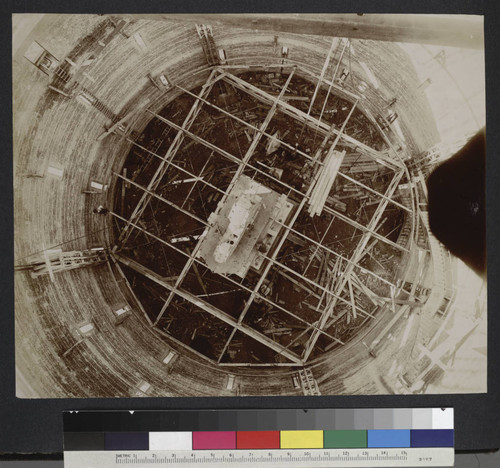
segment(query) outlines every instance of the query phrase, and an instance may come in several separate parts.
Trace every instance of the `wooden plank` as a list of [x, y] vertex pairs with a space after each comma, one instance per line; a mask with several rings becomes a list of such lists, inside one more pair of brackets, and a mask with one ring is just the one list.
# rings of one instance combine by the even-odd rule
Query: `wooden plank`
[[370, 299], [372, 303], [376, 306], [380, 305], [379, 297], [364, 284], [361, 281], [354, 271], [351, 274], [351, 278], [354, 282], [354, 286]]
[[349, 277], [348, 281], [348, 285], [351, 303], [352, 308], [353, 318], [355, 319], [357, 318], [355, 301], [353, 291], [351, 279]]
[[[341, 300], [339, 295], [343, 290], [348, 279], [355, 265], [360, 261], [364, 254], [364, 251], [383, 214], [389, 200], [382, 200], [381, 202], [375, 211], [366, 231], [356, 248], [351, 258], [352, 263], [348, 264], [343, 274], [338, 280], [336, 284], [334, 296], [339, 300]], [[403, 175], [403, 172], [400, 172], [395, 175], [385, 193], [388, 198], [392, 196], [396, 190]], [[307, 360], [319, 336], [319, 332], [315, 329], [311, 338], [311, 342], [303, 359]], [[332, 311], [336, 303], [336, 299], [332, 299], [332, 305], [328, 313], [324, 315], [320, 323], [319, 329], [323, 329], [325, 326]]]
[[311, 197], [309, 212], [312, 215], [321, 215], [326, 201], [333, 185], [336, 179], [337, 174], [346, 152], [332, 151], [328, 153], [325, 164], [321, 170], [321, 175]]

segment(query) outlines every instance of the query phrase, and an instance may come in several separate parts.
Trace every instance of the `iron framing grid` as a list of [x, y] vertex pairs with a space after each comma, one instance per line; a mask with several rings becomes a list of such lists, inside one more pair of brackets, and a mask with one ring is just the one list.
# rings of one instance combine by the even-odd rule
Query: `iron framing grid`
[[[198, 264], [206, 267], [206, 265], [200, 260], [176, 247], [152, 233], [132, 222], [131, 226], [156, 240], [189, 259], [191, 259]], [[308, 322], [304, 319], [294, 314], [280, 305], [273, 302], [264, 296], [259, 294], [255, 295], [265, 302], [311, 327], [317, 329], [315, 325]], [[225, 277], [225, 279], [242, 289], [252, 294], [252, 290], [229, 277]], [[110, 211], [110, 214], [122, 222], [127, 222], [127, 219], [126, 219], [114, 212]], [[337, 339], [326, 332], [322, 330], [318, 330], [318, 332], [335, 341]], [[199, 298], [189, 293], [193, 301], [199, 301]], [[116, 252], [111, 254], [117, 256]], [[144, 269], [148, 269], [145, 266]]]
[[[238, 163], [239, 165], [223, 197], [219, 203], [224, 203], [236, 182], [244, 170], [252, 156], [263, 135], [263, 133], [269, 124], [277, 109], [277, 105], [273, 105], [269, 111], [264, 122], [262, 123], [261, 128], [254, 136], [253, 140], [242, 159]], [[178, 288], [184, 279], [189, 269], [193, 265], [193, 261], [191, 258], [185, 265], [174, 286]], [[163, 315], [174, 296], [174, 292], [172, 291], [162, 308], [155, 324]], [[294, 69], [290, 74], [286, 83], [283, 87], [282, 91], [280, 95], [281, 96], [285, 93], [286, 89], [292, 78], [294, 73]], [[203, 242], [203, 235], [199, 241], [192, 254], [195, 258]]]
[[[352, 263], [350, 259], [341, 255], [341, 254], [314, 240], [292, 227], [288, 230], [299, 236], [313, 244], [323, 249], [348, 263]], [[195, 178], [202, 183], [222, 194], [226, 193], [225, 191], [197, 176], [172, 162], [171, 161], [170, 165], [183, 172], [190, 177]], [[373, 272], [357, 264], [354, 266], [357, 267], [364, 272], [371, 275], [377, 279], [391, 286], [395, 286], [394, 284], [383, 278], [382, 278]], [[145, 188], [128, 178], [119, 173], [113, 172], [114, 175], [129, 183], [136, 186], [140, 189], [144, 190]], [[155, 156], [163, 160], [161, 156], [151, 151], [146, 149], [137, 143], [129, 139], [128, 141], [132, 144], [141, 148]], [[341, 216], [344, 216], [334, 210], [330, 210], [329, 207], [325, 207], [325, 210], [334, 217], [339, 217], [339, 219], [344, 220]], [[352, 225], [360, 230], [367, 230], [363, 225]], [[175, 208], [178, 206], [164, 199], [170, 206]], [[274, 221], [284, 227], [286, 227], [286, 225], [276, 220]], [[160, 199], [158, 194], [151, 193], [152, 195]], [[204, 223], [205, 221], [198, 218], [196, 220]], [[188, 212], [187, 214], [194, 217], [195, 215]], [[402, 248], [403, 250], [408, 251], [407, 249]], [[375, 238], [376, 233], [373, 233]]]
[[[280, 244], [279, 248], [276, 248], [272, 258], [266, 257], [269, 260], [268, 265], [266, 269], [266, 274], [263, 274], [260, 279], [260, 286], [258, 283], [256, 287], [255, 287], [253, 293], [252, 291], [251, 301], [247, 304], [245, 312], [247, 311], [249, 307], [251, 302], [252, 302], [256, 292], [260, 287], [270, 269], [273, 264], [277, 264], [283, 267], [288, 268], [285, 266], [278, 263], [280, 262], [275, 262], [275, 257], [279, 251], [283, 243], [291, 229], [301, 209], [307, 200], [307, 194], [303, 194], [299, 191], [297, 192], [301, 193], [304, 197], [301, 203], [302, 207], [300, 205], [296, 212], [296, 216], [294, 220], [290, 225], [291, 226], [286, 226], [286, 230], [285, 234], [282, 238], [282, 242]], [[265, 127], [261, 125], [261, 129], [257, 129], [258, 131], [259, 132], [255, 135], [259, 138], [254, 138], [253, 142], [257, 141], [258, 144], [258, 142], [263, 135], [266, 135], [265, 131], [264, 131], [271, 119], [274, 114], [274, 113], [277, 109], [278, 105], [282, 105], [282, 103], [279, 99], [279, 97], [277, 98], [274, 96], [267, 95], [271, 101], [273, 101], [272, 109], [273, 110], [268, 113], [268, 118], [266, 118], [267, 123]], [[248, 165], [257, 171], [262, 173], [260, 170], [248, 164], [247, 164], [253, 153], [253, 148], [251, 152], [247, 151], [247, 153], [248, 154], [244, 155], [249, 157], [243, 158], [247, 160], [242, 163], [242, 161], [238, 160], [239, 165], [239, 169], [233, 178], [232, 182], [228, 188], [225, 193], [226, 197], [234, 183], [234, 182], [241, 173], [246, 166]], [[186, 125], [189, 115], [188, 116], [183, 125], [183, 127], [179, 128], [178, 129], [178, 134], [175, 136], [178, 137], [181, 141], [184, 139], [179, 136], [180, 135], [188, 134], [188, 136], [193, 136], [195, 141], [201, 140], [200, 142], [204, 143], [204, 140], [198, 137], [198, 138], [193, 134], [190, 133], [187, 129], [187, 127], [191, 125]], [[196, 109], [199, 107], [194, 105], [198, 103], [201, 101], [213, 106], [212, 107], [218, 108], [217, 107], [213, 105], [204, 99], [203, 100], [202, 93], [200, 96], [196, 97], [197, 99], [193, 105], [191, 111], [197, 115]], [[179, 284], [176, 284], [176, 287], [179, 286], [193, 262], [193, 260], [191, 260], [191, 262], [188, 261], [185, 266], [184, 270], [185, 270], [184, 274], [183, 276], [181, 272], [181, 275], [183, 277], [178, 279]], [[380, 203], [379, 208], [383, 205], [386, 206], [388, 201], [390, 201], [394, 202], [395, 201], [390, 198], [385, 199], [386, 197], [382, 195], [375, 191], [372, 192], [374, 192], [378, 195], [382, 196], [385, 200], [383, 200], [387, 203]], [[344, 121], [344, 126], [340, 132], [334, 132], [337, 133], [336, 143], [343, 135], [343, 129], [345, 126], [346, 121], [347, 123], [347, 118], [345, 123]], [[227, 113], [230, 116], [242, 122], [246, 125], [255, 129], [257, 128], [237, 118], [231, 114]], [[152, 192], [153, 191], [147, 191], [149, 192], [144, 192], [146, 193], [150, 196], [157, 195]], [[216, 80], [212, 81], [209, 85], [207, 81], [207, 87], [208, 85], [210, 90], [212, 85], [214, 84]], [[365, 232], [365, 237], [369, 238], [372, 233], [368, 232]], [[281, 96], [282, 96], [286, 89], [286, 85], [282, 90], [280, 97]], [[127, 227], [129, 226], [134, 216], [132, 216], [130, 220], [127, 223]], [[172, 298], [174, 294], [174, 291], [171, 291], [170, 298]], [[172, 205], [171, 203], [166, 200], [162, 198], [161, 198], [163, 202], [164, 201]], [[185, 211], [185, 215], [187, 213], [194, 216], [196, 216], [191, 213]], [[288, 84], [291, 78], [292, 73], [289, 77], [287, 84]], [[282, 142], [278, 139], [278, 141], [286, 146], [286, 143]], [[310, 159], [312, 158], [304, 153], [303, 153], [303, 154]], [[333, 215], [337, 215], [340, 213], [330, 213]], [[304, 276], [299, 276], [303, 279], [307, 280], [309, 279], [302, 277]], [[167, 120], [165, 119], [164, 119], [159, 116], [156, 117], [158, 117], [162, 120]], [[196, 116], [191, 120], [191, 124], [193, 122]], [[154, 181], [154, 178], [151, 183], [148, 185], [152, 185]], [[224, 354], [225, 350], [221, 353], [221, 357]], [[223, 75], [219, 75], [217, 78], [223, 77]], [[312, 282], [316, 287], [318, 286], [316, 283]], [[165, 306], [163, 309], [162, 307], [162, 313], [166, 308]], [[169, 300], [166, 304], [167, 307], [170, 301]], [[305, 237], [311, 241], [313, 240], [311, 239], [310, 239], [305, 236], [303, 237]], [[170, 152], [171, 147], [170, 149], [169, 147], [169, 153], [168, 151], [167, 156]], [[197, 218], [195, 218], [199, 221], [201, 221], [201, 219]], [[213, 72], [210, 77], [213, 78]], [[189, 171], [183, 171], [185, 172], [189, 174]], [[231, 338], [228, 340], [228, 344], [230, 342]], [[167, 160], [167, 168], [169, 163]], [[337, 299], [341, 299], [343, 298], [337, 297]], [[349, 115], [349, 117], [352, 112], [352, 109]], [[309, 119], [308, 118], [306, 122], [307, 124]], [[166, 160], [166, 157], [161, 159]], [[349, 269], [352, 270], [353, 266]], [[233, 331], [237, 329], [235, 328], [234, 327]], [[166, 123], [172, 123], [167, 121]], [[276, 181], [280, 182], [280, 181], [276, 179]], [[383, 213], [383, 210], [381, 210], [381, 213]], [[353, 181], [358, 182], [354, 180], [353, 178]], [[222, 109], [218, 109], [220, 110], [222, 111]], [[219, 149], [220, 151], [224, 151]], [[226, 156], [226, 154], [222, 155]], [[138, 185], [136, 184], [134, 183], [134, 185]], [[313, 185], [311, 185], [310, 190], [312, 186]], [[137, 208], [136, 206], [136, 210], [137, 212]], [[355, 263], [357, 262], [353, 262], [351, 263]], [[358, 266], [360, 265], [356, 265], [354, 266]], [[226, 113], [224, 110], [223, 112]], [[267, 174], [264, 173], [266, 176]], [[348, 219], [350, 218], [345, 217]], [[316, 335], [319, 336], [319, 334]], [[256, 143], [255, 146], [256, 148]], [[194, 252], [193, 255], [195, 254]], [[348, 267], [350, 266], [349, 264]], [[321, 330], [316, 330], [319, 331]], [[307, 355], [306, 358], [307, 360]], [[117, 174], [120, 177], [119, 175]]]
[[[253, 130], [258, 131], [258, 128], [250, 123], [236, 116], [212, 103], [207, 100], [202, 98], [178, 85], [174, 85], [181, 91], [193, 97], [202, 101], [207, 105], [235, 120]], [[371, 193], [385, 199], [385, 195], [377, 191], [357, 180], [338, 170], [338, 175], [347, 180], [363, 188]], [[281, 145], [293, 151], [311, 161], [314, 159], [311, 156], [299, 149], [266, 132], [263, 132], [264, 135], [271, 139], [279, 141]], [[392, 199], [388, 199], [391, 203], [403, 210], [411, 213], [412, 211], [404, 205]], [[317, 162], [317, 164], [322, 166], [323, 162]]]
[[[314, 177], [288, 225], [285, 226], [285, 231], [270, 257], [263, 256], [269, 261], [255, 286], [253, 291], [238, 319], [238, 323], [242, 322], [244, 318], [271, 269], [280, 250], [287, 238], [291, 228], [295, 223], [314, 189], [322, 168], [319, 168]], [[356, 102], [352, 108], [334, 142], [328, 150], [329, 153], [333, 151], [346, 125], [356, 106]], [[323, 142], [317, 151], [314, 159], [314, 163], [321, 158], [323, 150], [330, 136], [330, 131], [325, 136]], [[217, 362], [220, 362], [234, 335], [234, 331], [227, 341], [225, 346], [220, 355]], [[319, 285], [315, 285], [326, 292], [327, 290]], [[275, 106], [279, 104], [279, 98], [274, 102]], [[310, 281], [304, 276], [300, 276], [303, 280]], [[288, 269], [285, 265], [280, 264], [281, 268]], [[333, 124], [330, 129], [331, 131], [335, 130]]]
[[[219, 70], [222, 75], [224, 80], [253, 96], [262, 102], [271, 103], [277, 102], [282, 111], [287, 114], [298, 120], [306, 123], [306, 124], [324, 135], [328, 134], [331, 128], [326, 124], [283, 101], [278, 101], [276, 96], [273, 96], [232, 74]], [[344, 133], [342, 139], [354, 145], [360, 150], [381, 164], [393, 170], [399, 169], [403, 169], [403, 165], [390, 158], [385, 154], [366, 145], [351, 137]], [[340, 134], [339, 130], [333, 129], [332, 133], [336, 135]]]
[[[178, 210], [187, 216], [191, 217], [205, 226], [205, 228], [209, 228], [210, 224], [193, 214], [177, 206], [160, 195], [150, 191], [143, 187], [139, 184], [124, 176], [114, 172], [113, 174], [117, 177], [146, 192], [151, 196], [154, 197]], [[272, 264], [277, 266], [296, 275], [313, 286], [325, 292], [335, 298], [347, 303], [347, 301], [308, 278], [294, 271], [274, 258], [262, 254], [262, 256]], [[195, 249], [192, 254], [188, 255], [190, 261], [188, 270], [196, 257]], [[288, 232], [293, 228], [282, 223], [278, 223], [284, 226], [287, 232], [285, 233], [284, 238], [286, 240]], [[164, 312], [162, 307], [162, 310], [153, 324], [156, 325], [161, 318]], [[201, 261], [198, 261], [201, 265], [208, 268], [206, 264]], [[147, 234], [151, 234], [145, 229], [141, 230]], [[367, 315], [371, 315], [362, 309], [359, 309]], [[185, 277], [183, 277], [178, 286], [179, 287]], [[241, 287], [243, 286], [240, 283], [234, 282]], [[278, 307], [279, 306], [271, 301], [274, 306]], [[305, 237], [312, 242], [314, 242], [312, 239]], [[376, 278], [382, 280], [377, 275]], [[226, 279], [231, 279], [227, 277], [223, 277]], [[170, 247], [172, 245], [167, 243]], [[280, 252], [278, 248], [277, 253]], [[112, 214], [116, 217], [115, 213]], [[120, 217], [121, 220], [125, 219]]]
[[[241, 164], [241, 160], [235, 156], [194, 134], [188, 130], [182, 130], [181, 127], [167, 119], [156, 114], [150, 111], [149, 112], [154, 116], [176, 129], [181, 130], [188, 136], [197, 142], [213, 150], [236, 164]], [[256, 167], [249, 163], [246, 163], [245, 167], [250, 168], [297, 194], [302, 198], [306, 197], [309, 198], [308, 195], [293, 187], [285, 183], [279, 179]], [[368, 231], [367, 227], [360, 224], [339, 212], [325, 205], [325, 211], [338, 217], [361, 231]], [[408, 251], [405, 247], [393, 242], [386, 238], [374, 232], [373, 235], [378, 239], [386, 243], [399, 250]], [[388, 196], [382, 199], [388, 201]]]
[[232, 317], [209, 303], [198, 298], [190, 293], [180, 289], [163, 280], [161, 276], [137, 262], [127, 257], [114, 253], [115, 259], [117, 260], [168, 290], [173, 294], [178, 296], [220, 320], [233, 327], [233, 331], [237, 329], [250, 337], [297, 364], [302, 364], [301, 358], [270, 338], [247, 325], [239, 323]]

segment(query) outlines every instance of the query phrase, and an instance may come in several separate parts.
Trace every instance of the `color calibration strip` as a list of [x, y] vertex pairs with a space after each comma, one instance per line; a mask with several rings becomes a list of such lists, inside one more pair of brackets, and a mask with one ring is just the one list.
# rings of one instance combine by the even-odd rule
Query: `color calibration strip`
[[123, 451], [150, 451], [173, 450], [177, 451], [210, 450], [308, 449], [384, 448], [454, 447], [454, 431], [450, 429], [432, 429], [428, 430], [368, 430], [324, 431], [320, 430], [268, 431], [211, 431], [189, 432], [156, 432], [82, 433], [65, 433], [65, 451], [98, 451], [102, 450]]
[[453, 409], [420, 408], [416, 409], [389, 409], [243, 410], [159, 411], [69, 412], [64, 414], [64, 455], [66, 468], [85, 468], [92, 466], [116, 468], [123, 464], [140, 466], [155, 464], [201, 468], [230, 464], [239, 468], [253, 468], [257, 466], [272, 466], [276, 468], [300, 468], [304, 466], [323, 468], [411, 467], [454, 466], [454, 448]]

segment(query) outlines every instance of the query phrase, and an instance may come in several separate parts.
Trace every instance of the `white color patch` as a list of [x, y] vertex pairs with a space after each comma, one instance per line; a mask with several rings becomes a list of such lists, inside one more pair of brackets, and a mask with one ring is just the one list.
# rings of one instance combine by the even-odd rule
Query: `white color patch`
[[454, 414], [452, 408], [443, 408], [445, 409], [437, 408], [432, 408], [432, 429], [454, 429]]
[[192, 450], [192, 432], [149, 432], [149, 450]]

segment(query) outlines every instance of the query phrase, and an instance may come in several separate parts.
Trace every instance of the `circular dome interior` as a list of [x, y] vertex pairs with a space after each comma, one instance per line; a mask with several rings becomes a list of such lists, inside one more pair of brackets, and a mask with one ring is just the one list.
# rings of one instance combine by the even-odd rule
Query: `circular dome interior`
[[[443, 374], [421, 350], [421, 346], [439, 346], [449, 325], [457, 295], [456, 286], [461, 268], [430, 232], [426, 212], [425, 174], [437, 163], [432, 157], [440, 137], [421, 77], [405, 47], [391, 42], [206, 25], [162, 17], [74, 15], [45, 15], [30, 19], [14, 48], [15, 207], [16, 239], [16, 330], [19, 387], [26, 396], [154, 396], [336, 394], [421, 392], [443, 382]], [[481, 320], [484, 304], [467, 320]]]

